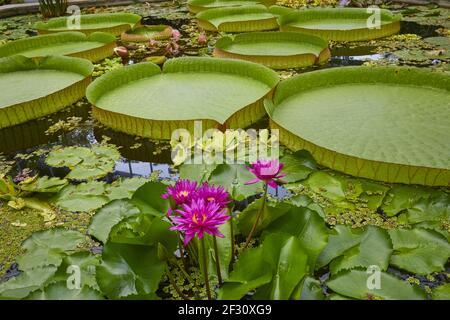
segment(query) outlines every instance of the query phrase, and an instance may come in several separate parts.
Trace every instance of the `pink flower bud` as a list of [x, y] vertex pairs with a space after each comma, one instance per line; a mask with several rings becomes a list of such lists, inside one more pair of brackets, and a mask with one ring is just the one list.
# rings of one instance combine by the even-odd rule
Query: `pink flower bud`
[[129, 53], [128, 54], [128, 49], [122, 46], [121, 46], [114, 48], [114, 50], [115, 54], [121, 57], [122, 58], [123, 58], [127, 57]]

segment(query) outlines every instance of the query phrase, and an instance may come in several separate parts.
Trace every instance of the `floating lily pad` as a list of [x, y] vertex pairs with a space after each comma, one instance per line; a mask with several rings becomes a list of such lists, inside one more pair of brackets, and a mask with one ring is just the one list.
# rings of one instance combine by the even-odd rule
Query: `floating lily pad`
[[102, 178], [114, 170], [116, 162], [120, 159], [120, 154], [115, 147], [106, 145], [95, 145], [90, 148], [82, 147], [69, 147], [58, 149], [51, 151], [45, 161], [49, 165], [55, 167], [68, 167], [71, 171], [66, 177], [67, 179], [74, 180], [89, 180]]
[[14, 56], [0, 59], [0, 86], [2, 90], [2, 98], [0, 104], [0, 128], [11, 126], [44, 116], [57, 111], [77, 101], [84, 96], [86, 87], [90, 83], [93, 64], [84, 59], [60, 56], [50, 56], [37, 61], [21, 56]]
[[274, 104], [267, 102], [266, 107], [271, 117], [271, 127], [280, 129], [280, 141], [295, 150], [305, 149], [312, 153], [317, 162], [332, 169], [356, 176], [388, 182], [437, 186], [448, 186], [450, 179], [450, 152], [448, 145], [450, 138], [448, 110], [450, 98], [450, 75], [414, 68], [382, 67], [344, 67], [311, 72], [286, 80], [278, 86], [274, 96]]
[[165, 25], [147, 25], [123, 32], [121, 36], [121, 40], [128, 42], [143, 42], [148, 41], [152, 39], [156, 40], [160, 40], [169, 39], [172, 34], [172, 27]]
[[88, 36], [80, 32], [63, 32], [65, 33], [52, 34], [26, 38], [6, 43], [0, 47], [0, 57], [5, 57], [15, 55], [22, 55], [31, 58], [42, 57], [50, 55], [63, 55], [84, 58], [93, 61], [101, 60], [113, 54], [115, 45], [115, 37], [111, 34], [99, 32], [94, 33]]
[[188, 0], [188, 7], [189, 11], [193, 13], [197, 13], [201, 11], [214, 8], [229, 7], [234, 7], [246, 5], [253, 5], [262, 4], [266, 6], [270, 6], [275, 4], [277, 0]]
[[251, 5], [247, 6], [230, 7], [211, 9], [200, 12], [196, 16], [200, 27], [208, 31], [235, 32], [241, 32], [262, 31], [278, 29], [277, 16], [273, 14], [263, 5]]
[[193, 131], [194, 120], [203, 120], [203, 129], [221, 126], [232, 128], [243, 128], [253, 123], [264, 115], [262, 100], [269, 95], [278, 82], [278, 75], [273, 71], [263, 66], [249, 62], [223, 59], [203, 58], [179, 58], [166, 61], [162, 71], [154, 63], [141, 63], [112, 71], [98, 78], [87, 90], [88, 100], [94, 105], [93, 114], [100, 122], [113, 129], [135, 135], [160, 139], [170, 139], [173, 131], [182, 128]]
[[310, 66], [316, 63], [322, 63], [328, 60], [330, 56], [327, 40], [312, 35], [290, 32], [256, 32], [239, 34], [234, 37], [224, 37], [218, 40], [214, 52], [214, 56], [219, 57], [231, 58], [245, 60], [263, 64], [274, 69], [281, 69]]
[[41, 34], [69, 31], [80, 31], [86, 34], [89, 34], [98, 31], [107, 32], [117, 36], [126, 31], [138, 25], [141, 19], [139, 15], [128, 13], [105, 13], [101, 14], [96, 14], [80, 15], [80, 23], [78, 27], [75, 23], [77, 21], [73, 21], [68, 17], [62, 17], [50, 19], [46, 22], [37, 22], [33, 27]]
[[320, 36], [328, 40], [343, 41], [361, 41], [379, 38], [389, 36], [400, 31], [400, 26], [401, 14], [394, 15], [389, 11], [384, 9], [380, 9], [380, 24], [373, 20], [372, 17], [377, 18], [375, 14], [365, 8], [321, 8], [315, 9], [284, 11], [279, 20], [280, 28], [281, 31], [292, 31], [308, 33]]

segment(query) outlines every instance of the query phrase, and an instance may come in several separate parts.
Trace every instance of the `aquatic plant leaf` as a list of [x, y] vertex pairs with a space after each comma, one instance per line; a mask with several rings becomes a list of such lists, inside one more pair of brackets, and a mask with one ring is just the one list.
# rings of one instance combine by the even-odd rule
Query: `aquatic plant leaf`
[[249, 197], [257, 194], [262, 192], [262, 183], [260, 182], [249, 185], [244, 184], [256, 177], [250, 172], [242, 165], [236, 164], [219, 164], [214, 170], [211, 174], [208, 182], [211, 184], [223, 186], [230, 194], [232, 198], [238, 201], [241, 201]]
[[68, 27], [67, 18], [65, 17], [52, 18], [45, 22], [40, 21], [34, 25], [34, 29], [38, 30], [39, 34], [42, 34], [71, 31], [79, 31], [89, 35], [90, 34], [96, 32], [106, 32], [118, 36], [123, 32], [129, 30], [140, 22], [141, 18], [139, 15], [128, 13], [100, 13], [98, 14], [84, 14], [80, 16], [80, 23], [79, 27], [74, 29], [70, 24]]
[[120, 159], [120, 154], [115, 146], [105, 145], [95, 145], [90, 148], [82, 147], [65, 147], [51, 151], [45, 160], [48, 165], [55, 167], [68, 167], [71, 171], [66, 177], [67, 179], [74, 180], [85, 180], [98, 179], [103, 177], [114, 170], [116, 162]]
[[139, 209], [135, 206], [128, 200], [114, 200], [103, 207], [95, 214], [88, 229], [89, 234], [104, 243], [106, 243], [112, 228], [125, 218], [131, 216], [136, 215], [140, 213]]
[[281, 233], [288, 234], [294, 236], [298, 239], [303, 251], [307, 253], [309, 270], [314, 270], [318, 256], [327, 245], [328, 241], [328, 230], [323, 219], [319, 215], [318, 213], [303, 207], [291, 207], [290, 210], [278, 218], [275, 217], [273, 222], [266, 228], [264, 229], [262, 237], [272, 234]]
[[393, 216], [399, 213], [404, 210], [412, 207], [418, 201], [423, 198], [427, 199], [434, 193], [429, 189], [427, 189], [415, 186], [408, 186], [398, 185], [391, 188], [387, 194], [385, 199], [381, 208], [388, 216]]
[[41, 267], [50, 265], [58, 267], [61, 264], [65, 254], [75, 251], [79, 245], [86, 241], [86, 237], [78, 231], [66, 230], [58, 228], [46, 230], [33, 233], [21, 246], [26, 250], [26, 253], [17, 258], [20, 270], [24, 271], [28, 271], [37, 267]]
[[277, 17], [273, 14], [263, 5], [243, 5], [245, 6], [232, 7], [215, 8], [199, 12], [196, 16], [199, 26], [205, 30], [210, 31], [235, 33], [236, 32], [246, 32], [261, 31], [274, 30], [278, 28]]
[[62, 179], [57, 177], [52, 177], [45, 176], [34, 179], [28, 183], [23, 183], [19, 184], [19, 189], [30, 192], [49, 193], [55, 193], [60, 191], [64, 187], [69, 183], [66, 179]]
[[218, 165], [219, 164], [182, 164], [179, 168], [180, 179], [186, 179], [199, 182], [199, 183], [206, 182], [209, 178]]
[[163, 40], [170, 39], [172, 35], [172, 28], [167, 25], [143, 25], [130, 30], [125, 31], [121, 35], [121, 40], [125, 42], [144, 42], [152, 40]]
[[201, 11], [212, 9], [212, 8], [231, 7], [246, 5], [262, 4], [268, 7], [275, 4], [277, 2], [274, 0], [188, 0], [188, 8], [191, 13], [197, 13]]
[[51, 55], [62, 55], [83, 58], [95, 62], [103, 59], [114, 54], [113, 50], [116, 45], [114, 36], [108, 33], [97, 32], [87, 36], [80, 32], [65, 32], [63, 33], [35, 36], [12, 41], [0, 46], [0, 57], [5, 57], [15, 55], [20, 55], [31, 58], [40, 58]]
[[178, 234], [170, 230], [171, 224], [167, 221], [149, 214], [143, 214], [141, 213], [136, 215], [130, 215], [113, 227], [110, 233], [110, 242], [116, 243], [155, 246], [159, 244], [163, 245], [168, 252], [174, 252], [178, 244], [179, 238]]
[[156, 182], [150, 181], [144, 184], [136, 190], [131, 199], [131, 201], [142, 213], [149, 214], [160, 217], [166, 215], [170, 206], [170, 202], [167, 200], [162, 198], [162, 196], [166, 191], [167, 187], [168, 186], [160, 182]]
[[[36, 60], [17, 55], [0, 59], [0, 85], [2, 89], [2, 99], [0, 103], [0, 128], [9, 127], [42, 117], [58, 111], [82, 98], [85, 94], [86, 89], [91, 80], [91, 74], [94, 68], [90, 61], [78, 58], [61, 56], [49, 56]], [[17, 90], [17, 88], [28, 88], [24, 90]]]
[[435, 288], [432, 292], [432, 299], [435, 300], [450, 300], [450, 283], [449, 283], [442, 285]]
[[270, 269], [270, 265], [263, 259], [264, 252], [262, 246], [244, 251], [236, 262], [230, 275], [218, 292], [218, 298], [221, 300], [234, 300], [242, 298], [248, 292], [270, 282], [272, 278], [272, 273]]
[[325, 62], [330, 58], [330, 54], [327, 41], [322, 38], [307, 34], [291, 32], [253, 32], [249, 33], [238, 34], [233, 37], [226, 36], [219, 39], [216, 43], [213, 53], [215, 57], [239, 59], [262, 64], [274, 69], [283, 69], [305, 67]]
[[62, 281], [67, 282], [69, 277], [79, 271], [80, 271], [80, 283], [81, 287], [85, 286], [98, 291], [99, 289], [96, 279], [95, 272], [96, 274], [96, 266], [100, 265], [101, 259], [101, 255], [95, 255], [89, 252], [85, 251], [81, 251], [70, 255], [65, 256], [62, 263], [59, 267], [55, 275], [52, 279], [52, 281]]
[[94, 105], [93, 116], [103, 124], [116, 130], [130, 134], [157, 139], [173, 139], [172, 134], [192, 134], [187, 137], [191, 139], [196, 121], [201, 121], [203, 130], [216, 129], [220, 126], [224, 128], [244, 128], [254, 123], [264, 115], [262, 101], [278, 83], [279, 77], [274, 71], [264, 66], [243, 61], [197, 57], [184, 57], [168, 60], [161, 71], [159, 66], [149, 62], [141, 63], [113, 70], [96, 79], [86, 92], [87, 99]]
[[333, 260], [330, 265], [330, 270], [334, 275], [342, 270], [351, 269], [361, 267], [369, 267], [376, 264], [382, 271], [387, 270], [392, 252], [392, 245], [388, 233], [384, 230], [380, 228], [372, 226], [369, 226], [361, 237], [359, 244], [348, 249], [340, 256]]
[[306, 277], [303, 282], [301, 291], [300, 300], [325, 300], [325, 296], [322, 289], [320, 281], [317, 280], [311, 277]]
[[0, 299], [22, 299], [28, 296], [32, 292], [37, 290], [43, 286], [55, 273], [58, 267], [52, 266], [44, 266], [35, 268], [22, 273], [18, 276], [0, 284]]
[[284, 156], [279, 161], [284, 164], [283, 172], [287, 174], [282, 180], [289, 183], [305, 179], [313, 172], [317, 170], [316, 162], [309, 152], [303, 150], [299, 150], [292, 154], [288, 154]]
[[322, 268], [328, 264], [334, 259], [338, 257], [351, 248], [357, 246], [360, 242], [365, 231], [362, 228], [354, 229], [350, 227], [342, 225], [337, 225], [329, 232], [328, 245], [324, 249], [318, 258], [317, 264], [318, 268]]
[[99, 208], [109, 202], [109, 199], [106, 195], [107, 187], [105, 183], [97, 181], [92, 181], [88, 182], [75, 185], [69, 185], [62, 189], [56, 196], [54, 201], [57, 206], [65, 210], [75, 212], [88, 212]]
[[325, 214], [321, 206], [315, 202], [314, 201], [311, 197], [304, 195], [294, 195], [285, 202], [290, 203], [298, 207], [305, 207], [318, 213], [321, 218], [325, 219]]
[[365, 270], [355, 270], [341, 272], [326, 282], [326, 283], [329, 288], [340, 295], [357, 299], [368, 300], [378, 299], [389, 300], [422, 300], [426, 299], [426, 294], [419, 287], [408, 283], [399, 279], [394, 276], [384, 272], [381, 272], [380, 279], [380, 289], [369, 289], [367, 284], [369, 275]]
[[401, 15], [393, 13], [385, 9], [380, 9], [380, 25], [375, 28], [371, 26], [371, 12], [365, 8], [336, 8], [314, 8], [303, 10], [296, 10], [292, 9], [288, 10], [284, 8], [283, 11], [272, 9], [272, 13], [276, 10], [282, 14], [278, 21], [279, 21], [281, 31], [291, 31], [306, 33], [316, 35], [329, 40], [340, 41], [358, 41], [369, 40], [388, 36], [396, 33], [400, 31], [400, 25]]
[[[293, 207], [283, 202], [275, 202], [267, 201], [266, 204], [264, 212], [263, 212], [255, 231], [255, 235], [257, 235], [267, 227], [274, 221], [285, 214]], [[260, 198], [251, 203], [237, 216], [236, 221], [238, 228], [242, 234], [247, 235], [250, 231], [255, 221], [259, 211], [263, 202], [263, 198]]]
[[108, 242], [104, 247], [101, 265], [97, 267], [96, 274], [98, 284], [104, 294], [110, 299], [157, 299], [156, 292], [165, 270], [165, 264], [159, 260], [156, 246], [133, 245], [112, 243]]
[[58, 281], [50, 284], [41, 290], [35, 291], [28, 296], [25, 300], [102, 300], [104, 299], [103, 295], [99, 292], [89, 287], [84, 286], [80, 289], [68, 289], [66, 281]]
[[115, 181], [109, 186], [108, 190], [107, 195], [110, 200], [123, 199], [130, 199], [137, 190], [149, 180], [141, 177], [134, 177], [132, 178], [122, 178]]
[[404, 270], [418, 274], [424, 275], [444, 270], [444, 267], [450, 257], [450, 243], [440, 234], [434, 231], [417, 228], [411, 230], [399, 229], [389, 230], [389, 234], [392, 240], [394, 251], [391, 257], [390, 264]]
[[406, 215], [409, 223], [414, 224], [424, 222], [429, 222], [433, 221], [438, 222], [443, 221], [450, 220], [450, 195], [444, 192], [437, 192], [429, 197], [423, 197], [419, 200], [412, 206], [408, 206]]
[[[450, 76], [445, 73], [438, 73], [418, 68], [396, 67], [345, 67], [314, 71], [294, 77], [282, 82], [277, 88], [272, 102], [266, 100], [265, 105], [271, 119], [271, 128], [280, 130], [280, 142], [293, 150], [307, 149], [319, 164], [338, 171], [358, 177], [393, 183], [416, 184], [432, 186], [448, 186], [450, 179], [450, 165], [447, 145], [450, 138], [450, 134], [447, 129], [450, 125], [446, 109], [450, 96]], [[388, 119], [384, 115], [395, 111], [395, 116]], [[433, 123], [431, 129], [423, 123]], [[333, 131], [329, 128], [340, 128]]]
[[258, 248], [250, 249], [242, 255], [234, 267], [229, 278], [219, 290], [219, 298], [224, 299], [239, 299], [251, 289], [259, 288], [256, 294], [257, 299], [289, 299], [292, 293], [298, 284], [307, 273], [307, 255], [302, 249], [300, 242], [296, 237], [280, 234], [270, 234], [264, 240], [262, 245]]

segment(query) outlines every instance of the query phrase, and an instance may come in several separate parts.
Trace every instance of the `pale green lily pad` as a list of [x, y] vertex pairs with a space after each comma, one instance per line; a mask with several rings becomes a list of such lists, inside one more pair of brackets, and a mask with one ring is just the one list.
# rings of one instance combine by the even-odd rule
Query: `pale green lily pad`
[[280, 130], [280, 140], [294, 150], [303, 149], [310, 151], [319, 164], [356, 176], [389, 182], [440, 186], [447, 186], [450, 180], [450, 150], [447, 145], [450, 140], [450, 120], [447, 107], [450, 100], [450, 78], [447, 74], [412, 68], [382, 67], [346, 67], [322, 70], [303, 74], [285, 81], [278, 86], [274, 98], [274, 105], [266, 102], [266, 107], [272, 119], [272, 127]]

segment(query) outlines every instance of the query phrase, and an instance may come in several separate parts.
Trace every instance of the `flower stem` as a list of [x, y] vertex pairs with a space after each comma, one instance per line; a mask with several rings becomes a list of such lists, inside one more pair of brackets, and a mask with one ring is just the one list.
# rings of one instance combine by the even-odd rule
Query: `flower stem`
[[215, 236], [213, 236], [213, 242], [215, 254], [216, 270], [217, 275], [218, 279], [219, 286], [223, 285], [222, 284], [222, 278], [220, 265], [219, 254], [218, 246], [217, 244], [217, 240]]
[[264, 192], [263, 197], [262, 204], [256, 218], [251, 230], [247, 238], [244, 248], [245, 249], [247, 248], [249, 244], [252, 239], [255, 232], [260, 219], [265, 209], [266, 201], [267, 197], [268, 187], [266, 183], [264, 187]]
[[204, 236], [201, 240], [202, 258], [202, 265], [204, 274], [204, 278], [206, 289], [208, 300], [212, 300], [210, 288], [208, 272], [207, 267], [207, 254], [205, 246], [205, 241]]
[[189, 300], [189, 298], [185, 295], [183, 293], [177, 285], [175, 280], [168, 266], [167, 269], [167, 273], [169, 280], [169, 281], [176, 291], [180, 297], [184, 300]]
[[229, 221], [230, 225], [230, 229], [231, 253], [232, 253], [231, 258], [231, 263], [233, 263], [235, 258], [235, 243], [234, 234], [233, 221], [232, 208], [230, 211], [230, 217]]

